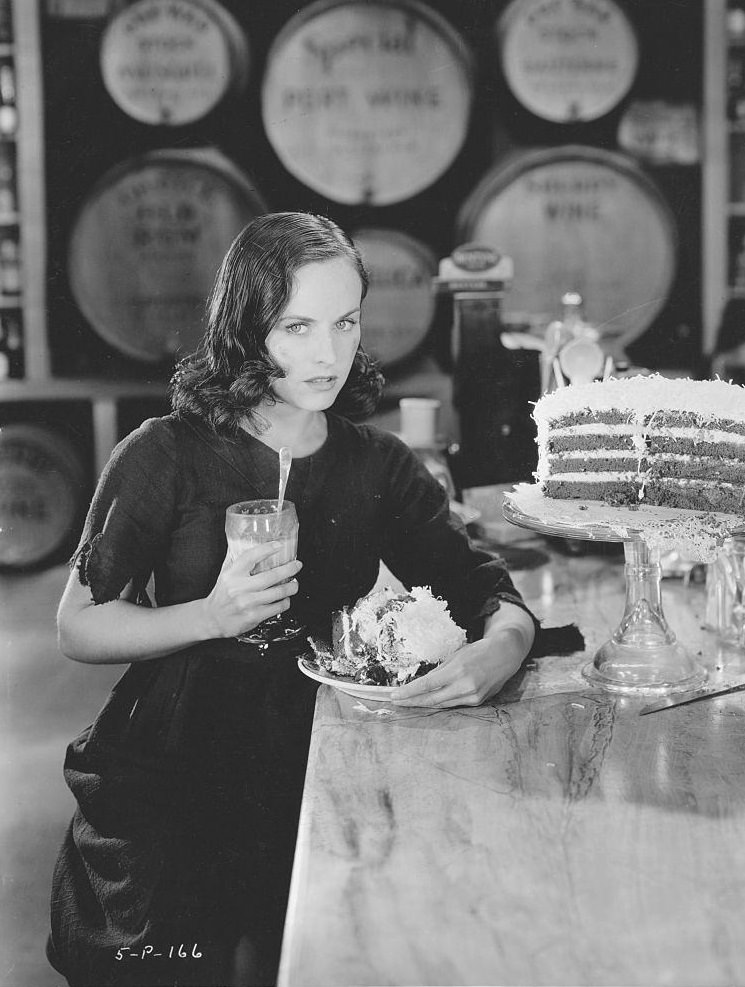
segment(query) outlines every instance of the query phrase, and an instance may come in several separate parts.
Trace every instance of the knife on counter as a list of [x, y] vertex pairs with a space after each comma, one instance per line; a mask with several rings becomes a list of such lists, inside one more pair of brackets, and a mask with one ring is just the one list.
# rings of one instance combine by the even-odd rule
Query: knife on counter
[[693, 691], [680, 693], [676, 695], [671, 695], [654, 703], [645, 706], [640, 710], [639, 715], [644, 715], [709, 698], [716, 697], [745, 690], [745, 683], [739, 684], [718, 689], [714, 688], [701, 688]]

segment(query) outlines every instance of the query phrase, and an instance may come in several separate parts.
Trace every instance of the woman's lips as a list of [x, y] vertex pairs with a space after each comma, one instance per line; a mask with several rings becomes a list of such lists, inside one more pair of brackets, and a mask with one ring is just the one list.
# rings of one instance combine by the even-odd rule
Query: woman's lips
[[305, 383], [314, 390], [329, 390], [335, 387], [337, 380], [337, 376], [319, 376], [306, 380]]

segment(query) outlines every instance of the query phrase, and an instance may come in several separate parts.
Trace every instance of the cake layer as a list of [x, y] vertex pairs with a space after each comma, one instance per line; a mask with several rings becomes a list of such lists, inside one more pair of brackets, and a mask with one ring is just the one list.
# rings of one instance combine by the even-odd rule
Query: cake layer
[[574, 412], [559, 415], [551, 419], [551, 427], [553, 431], [600, 425], [605, 427], [593, 429], [601, 434], [605, 433], [608, 429], [628, 429], [630, 425], [636, 430], [645, 431], [652, 428], [656, 431], [700, 430], [703, 426], [711, 430], [736, 434], [745, 437], [745, 423], [724, 415], [718, 418], [710, 418], [691, 411], [660, 411], [653, 414], [639, 414], [634, 409], [620, 410], [596, 410], [584, 408]]
[[570, 474], [588, 472], [636, 473], [639, 460], [635, 455], [612, 450], [618, 454], [614, 457], [608, 452], [599, 453], [591, 458], [587, 456], [576, 455], [572, 453], [566, 453], [559, 455], [551, 455], [547, 456], [548, 470], [548, 477], [552, 478], [557, 474]]
[[[634, 437], [628, 434], [619, 434], [602, 436], [598, 433], [591, 433], [575, 434], [567, 433], [559, 435], [551, 435], [546, 444], [546, 450], [550, 453], [554, 453], [581, 450], [611, 449], [626, 450], [635, 450], [640, 443], [634, 441]], [[643, 442], [641, 447], [646, 448]]]
[[724, 453], [734, 457], [745, 457], [745, 437], [733, 432], [709, 429], [681, 429], [661, 431], [650, 427], [645, 431], [626, 426], [609, 431], [585, 425], [559, 430], [550, 429], [545, 445], [548, 452], [556, 452], [581, 449], [635, 449], [641, 451], [659, 451], [701, 453], [718, 455]]
[[[642, 488], [636, 475], [627, 479], [586, 475], [583, 479], [578, 475], [571, 478], [553, 478], [545, 482], [543, 491], [547, 497], [558, 499], [576, 499], [601, 500], [610, 504], [631, 506], [643, 503], [649, 505], [740, 514], [745, 512], [745, 497], [743, 487], [730, 484], [713, 484], [707, 481], [689, 481], [685, 484], [678, 480], [654, 478], [647, 480]], [[639, 496], [641, 488], [643, 496]]]
[[682, 440], [667, 436], [659, 436], [651, 434], [646, 437], [647, 452], [651, 454], [665, 454], [690, 455], [697, 458], [704, 457], [721, 457], [745, 462], [745, 442], [741, 443], [733, 441], [709, 441], [705, 439], [698, 441]]
[[571, 454], [563, 454], [559, 456], [548, 456], [548, 475], [550, 479], [562, 474], [587, 473], [633, 473], [642, 477], [652, 475], [726, 482], [745, 485], [745, 460], [668, 455], [636, 457], [621, 453], [614, 456], [609, 453], [603, 452], [586, 456], [575, 456]]

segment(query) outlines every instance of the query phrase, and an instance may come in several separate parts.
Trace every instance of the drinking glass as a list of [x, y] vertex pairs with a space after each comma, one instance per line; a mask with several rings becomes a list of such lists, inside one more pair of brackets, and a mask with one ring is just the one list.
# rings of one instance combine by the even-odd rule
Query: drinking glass
[[716, 632], [720, 640], [724, 643], [745, 650], [745, 533], [736, 533], [725, 539], [721, 552], [716, 561], [710, 564], [707, 571], [707, 604], [705, 624]]
[[[229, 559], [234, 560], [250, 547], [276, 541], [280, 543], [280, 548], [275, 554], [257, 564], [253, 569], [253, 573], [265, 571], [296, 558], [299, 525], [294, 504], [283, 500], [281, 511], [277, 512], [278, 503], [277, 499], [260, 499], [240, 502], [229, 506], [226, 511], [225, 529], [227, 538]], [[238, 635], [237, 640], [266, 648], [273, 642], [290, 640], [304, 633], [305, 629], [285, 612], [269, 618], [250, 630]]]

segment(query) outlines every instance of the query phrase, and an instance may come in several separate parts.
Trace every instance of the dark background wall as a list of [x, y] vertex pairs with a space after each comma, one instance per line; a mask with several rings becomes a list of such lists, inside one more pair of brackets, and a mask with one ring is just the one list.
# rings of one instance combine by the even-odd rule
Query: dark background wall
[[[620, 118], [631, 99], [702, 103], [703, 0], [620, 0], [638, 34], [641, 65], [630, 93], [611, 113], [599, 120], [577, 125], [552, 124], [532, 116], [512, 97], [501, 75], [494, 27], [505, 0], [426, 0], [463, 35], [475, 58], [475, 99], [467, 140], [453, 165], [435, 184], [409, 200], [386, 207], [340, 205], [303, 186], [280, 164], [264, 132], [260, 110], [261, 83], [269, 47], [281, 28], [304, 4], [286, 0], [247, 3], [243, 0], [221, 0], [244, 29], [250, 45], [250, 79], [244, 92], [230, 95], [208, 116], [187, 127], [148, 126], [131, 119], [114, 104], [101, 81], [98, 50], [105, 22], [46, 20], [43, 26], [49, 273], [49, 333], [53, 372], [59, 375], [166, 379], [168, 368], [146, 365], [120, 355], [99, 338], [78, 309], [68, 287], [66, 267], [68, 237], [78, 209], [94, 184], [110, 167], [138, 153], [157, 148], [216, 146], [252, 177], [270, 209], [301, 209], [326, 213], [350, 230], [362, 226], [382, 226], [410, 233], [429, 245], [439, 258], [453, 249], [456, 214], [468, 195], [487, 170], [511, 150], [576, 143], [618, 151], [617, 132]], [[677, 275], [668, 302], [645, 333], [628, 348], [634, 362], [651, 367], [696, 369], [701, 361], [701, 223], [701, 177], [699, 165], [644, 166], [670, 204], [678, 225], [680, 240]], [[440, 311], [431, 334], [430, 349], [447, 369], [448, 316]]]

